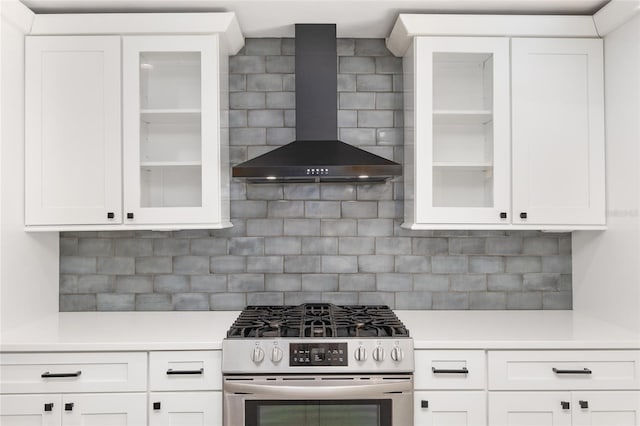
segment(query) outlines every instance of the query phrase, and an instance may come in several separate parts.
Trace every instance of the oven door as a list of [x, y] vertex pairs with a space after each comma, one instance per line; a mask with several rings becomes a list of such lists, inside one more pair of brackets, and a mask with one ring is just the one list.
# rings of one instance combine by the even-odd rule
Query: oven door
[[293, 376], [224, 376], [224, 426], [332, 426], [337, 425], [360, 426], [413, 426], [413, 379], [411, 375], [396, 375], [374, 376], [344, 375], [307, 376], [297, 375]]

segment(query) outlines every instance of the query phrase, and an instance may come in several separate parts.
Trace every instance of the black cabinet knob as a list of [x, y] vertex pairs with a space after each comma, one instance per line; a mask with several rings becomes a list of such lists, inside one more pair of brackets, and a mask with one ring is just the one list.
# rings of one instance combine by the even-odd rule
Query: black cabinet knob
[[44, 411], [47, 412], [51, 412], [53, 408], [54, 404], [55, 403], [45, 403], [44, 406]]
[[156, 410], [160, 410], [161, 408], [161, 402], [153, 402], [153, 409]]
[[132, 212], [128, 212], [127, 215], [127, 219], [134, 219], [134, 213]]
[[570, 408], [570, 403], [566, 401], [561, 401], [561, 406], [563, 410], [569, 410]]
[[429, 404], [427, 400], [421, 400], [421, 408], [428, 408]]
[[502, 219], [506, 219], [507, 217], [507, 213], [505, 212], [501, 212], [500, 214], [500, 218]]
[[107, 214], [107, 218], [110, 219], [114, 219], [115, 215], [114, 212], [108, 212]]
[[65, 411], [72, 411], [74, 406], [74, 403], [65, 403]]
[[588, 401], [583, 400], [579, 400], [579, 402], [580, 408], [585, 409], [589, 408]]
[[520, 214], [520, 218], [522, 219], [526, 219], [527, 217], [527, 213], [525, 212], [521, 212]]

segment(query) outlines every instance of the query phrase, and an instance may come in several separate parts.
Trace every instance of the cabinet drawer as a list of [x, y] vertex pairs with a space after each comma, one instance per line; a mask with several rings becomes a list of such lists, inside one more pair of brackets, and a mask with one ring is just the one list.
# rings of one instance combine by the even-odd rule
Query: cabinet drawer
[[5, 393], [93, 392], [136, 391], [146, 391], [147, 374], [146, 353], [9, 353], [0, 355], [0, 392]]
[[157, 391], [188, 390], [222, 390], [221, 365], [221, 351], [161, 351], [150, 353], [150, 390]]
[[621, 390], [634, 389], [640, 389], [640, 351], [492, 351], [488, 353], [489, 383], [489, 390], [512, 390], [525, 389], [530, 390], [617, 389]]
[[415, 389], [484, 389], [486, 381], [485, 366], [485, 352], [480, 350], [471, 351], [455, 350], [450, 351], [434, 350], [415, 350]]

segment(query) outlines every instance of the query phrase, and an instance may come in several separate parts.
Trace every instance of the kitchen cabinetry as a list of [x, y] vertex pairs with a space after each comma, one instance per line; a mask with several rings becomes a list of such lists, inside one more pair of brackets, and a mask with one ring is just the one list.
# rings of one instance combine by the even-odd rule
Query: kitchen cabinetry
[[509, 145], [509, 86], [504, 83], [509, 81], [509, 39], [499, 38], [416, 37], [412, 51], [405, 57], [405, 80], [413, 83], [413, 105], [406, 105], [406, 119], [412, 124], [414, 133], [406, 142], [410, 152], [405, 165], [413, 187], [413, 208], [409, 209], [407, 222], [424, 223], [495, 223], [506, 222], [509, 209], [510, 174]]
[[512, 95], [513, 205], [514, 223], [586, 225], [605, 224], [604, 120], [603, 59], [602, 39], [512, 39]]
[[0, 402], [1, 409], [0, 422], [3, 426], [100, 426], [104, 425], [115, 426], [138, 426], [146, 424], [146, 414], [144, 408], [146, 400], [146, 395], [142, 393], [134, 394], [119, 394], [88, 394], [42, 395], [0, 395]]
[[26, 74], [25, 219], [26, 225], [58, 225], [119, 223], [122, 219], [121, 184], [120, 36], [50, 36], [50, 37], [26, 37]]
[[602, 41], [598, 39], [547, 39], [492, 37], [434, 37], [414, 36], [404, 56], [405, 124], [405, 227], [412, 229], [448, 228], [471, 229], [594, 229], [605, 225], [604, 168], [604, 131]]
[[636, 426], [640, 425], [640, 380], [638, 375], [639, 351], [489, 351], [489, 423], [493, 425], [588, 425], [601, 424], [605, 425]]
[[2, 425], [28, 425], [97, 426], [101, 425], [126, 426], [137, 426], [146, 423], [146, 353], [81, 353], [21, 354], [3, 354], [0, 364], [1, 389], [0, 402], [1, 407], [0, 420]]
[[[112, 22], [114, 35], [48, 35], [28, 36], [26, 47], [26, 229], [30, 231], [215, 228], [229, 227], [228, 112], [228, 67], [229, 43], [217, 33], [204, 35], [170, 34], [191, 18], [198, 27], [192, 31], [203, 34], [199, 16], [176, 16], [175, 26], [167, 27], [167, 35], [137, 35], [122, 20]], [[208, 14], [212, 27], [216, 27], [215, 14]], [[56, 31], [58, 23], [55, 19], [49, 24]], [[228, 26], [229, 14], [220, 14]]]
[[505, 425], [514, 426], [526, 425], [547, 426], [582, 426], [601, 425], [634, 426], [640, 425], [640, 392], [626, 391], [589, 391], [585, 392], [511, 392], [505, 393], [491, 392], [489, 398], [489, 417], [491, 425], [501, 426]]
[[151, 426], [166, 426], [176, 424], [184, 425], [197, 424], [216, 426], [222, 426], [222, 396], [221, 351], [163, 351], [165, 352], [150, 352], [150, 370], [149, 421]]
[[229, 162], [220, 148], [219, 77], [218, 37], [214, 35], [202, 36], [131, 36], [123, 38], [123, 63], [124, 207], [126, 223], [160, 224], [173, 223], [205, 223], [220, 224], [228, 221], [228, 212], [223, 211], [222, 195], [223, 163]]
[[415, 354], [415, 368], [414, 381], [415, 385], [414, 400], [414, 426], [433, 426], [445, 424], [454, 426], [479, 426], [486, 425], [486, 395], [485, 391], [486, 383], [485, 355], [484, 351], [464, 351], [418, 350]]

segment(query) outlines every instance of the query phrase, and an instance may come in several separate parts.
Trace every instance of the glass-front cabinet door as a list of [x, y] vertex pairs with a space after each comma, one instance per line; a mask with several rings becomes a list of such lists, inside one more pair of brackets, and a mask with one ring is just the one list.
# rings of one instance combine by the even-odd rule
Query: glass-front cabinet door
[[218, 37], [213, 36], [132, 36], [123, 38], [123, 120], [124, 126], [123, 162], [124, 223], [179, 224], [220, 222], [220, 163], [219, 136]]
[[417, 37], [415, 41], [415, 218], [417, 223], [476, 224], [509, 223], [510, 216], [510, 187], [509, 40], [504, 38]]

